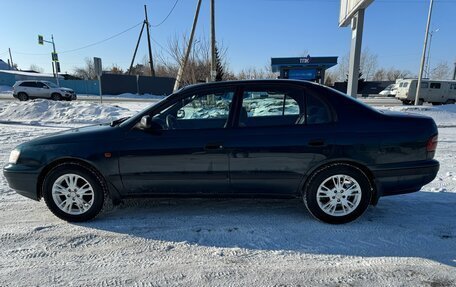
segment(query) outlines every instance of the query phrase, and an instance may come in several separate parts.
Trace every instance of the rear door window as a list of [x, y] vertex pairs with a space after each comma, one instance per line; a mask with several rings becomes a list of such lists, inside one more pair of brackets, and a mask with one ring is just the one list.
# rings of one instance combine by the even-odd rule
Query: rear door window
[[24, 82], [19, 86], [24, 87], [31, 87], [35, 88], [37, 87], [36, 82]]
[[294, 125], [299, 123], [298, 119], [305, 114], [305, 106], [303, 92], [299, 89], [291, 87], [268, 87], [264, 88], [245, 88], [243, 95], [243, 99], [239, 117], [239, 127], [284, 126]]

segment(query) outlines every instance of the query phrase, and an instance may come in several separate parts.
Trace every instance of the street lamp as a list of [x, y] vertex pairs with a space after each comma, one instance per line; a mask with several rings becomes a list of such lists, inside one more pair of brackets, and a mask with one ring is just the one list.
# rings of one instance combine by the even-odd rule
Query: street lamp
[[426, 64], [426, 77], [429, 78], [430, 78], [430, 63], [431, 47], [433, 34], [439, 31], [439, 28], [438, 28], [434, 30], [430, 32], [429, 31], [430, 40], [429, 38], [429, 43], [427, 59]]

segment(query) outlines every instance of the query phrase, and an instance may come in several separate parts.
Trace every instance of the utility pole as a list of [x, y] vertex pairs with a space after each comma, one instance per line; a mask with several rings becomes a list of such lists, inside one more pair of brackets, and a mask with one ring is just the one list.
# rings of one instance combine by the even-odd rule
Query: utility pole
[[430, 0], [430, 3], [428, 16], [424, 42], [423, 51], [421, 59], [420, 71], [419, 72], [418, 81], [416, 90], [415, 105], [419, 105], [419, 99], [423, 74], [425, 62], [426, 52], [429, 33], [429, 30], [431, 21], [433, 6], [433, 0]]
[[426, 78], [430, 78], [430, 60], [431, 50], [433, 34], [439, 31], [439, 29], [437, 29], [432, 31], [428, 34], [430, 35], [429, 42], [429, 46], [427, 50], [428, 50], [427, 54], [426, 65], [425, 71], [426, 71], [425, 75]]
[[60, 65], [59, 62], [58, 57], [55, 46], [55, 42], [52, 34], [51, 37], [51, 41], [44, 40], [44, 38], [42, 35], [38, 35], [38, 44], [42, 45], [45, 43], [43, 42], [50, 43], [53, 45], [52, 59], [52, 63], [53, 73], [55, 77], [57, 86], [59, 86], [59, 78], [58, 74], [60, 69]]
[[193, 22], [193, 24], [191, 32], [190, 37], [185, 54], [185, 55], [180, 66], [177, 76], [174, 87], [174, 91], [177, 91], [181, 85], [183, 73], [185, 69], [188, 60], [192, 45], [195, 31], [199, 15], [200, 8], [202, 0], [198, 0], [197, 6]]
[[155, 73], [154, 68], [152, 54], [150, 38], [150, 25], [148, 19], [147, 11], [147, 7], [148, 6], [144, 5], [145, 15], [145, 22], [147, 26], [147, 30], [148, 46], [149, 56], [149, 60], [151, 75], [153, 77], [155, 77]]
[[144, 28], [146, 24], [145, 25], [145, 21], [144, 21], [141, 29], [137, 43], [135, 49], [133, 56], [128, 73], [130, 76], [133, 66], [136, 55], [140, 42]]
[[[55, 66], [55, 74], [56, 82], [57, 86], [61, 86], [59, 84], [59, 79], [58, 72], [59, 74], [59, 69], [58, 58], [57, 61], [53, 61], [53, 65]], [[54, 55], [57, 55], [55, 45], [54, 39], [52, 34], [51, 37], [53, 47], [53, 51]]]
[[12, 57], [11, 50], [12, 49], [8, 48], [9, 52], [10, 59], [11, 65], [11, 67], [14, 71], [14, 65]]
[[456, 80], [456, 61], [454, 64], [454, 71], [453, 78], [451, 79]]
[[216, 67], [217, 63], [216, 62], [216, 45], [215, 24], [215, 0], [211, 0], [211, 28], [211, 71], [210, 78], [213, 83], [216, 79], [216, 73], [217, 75]]

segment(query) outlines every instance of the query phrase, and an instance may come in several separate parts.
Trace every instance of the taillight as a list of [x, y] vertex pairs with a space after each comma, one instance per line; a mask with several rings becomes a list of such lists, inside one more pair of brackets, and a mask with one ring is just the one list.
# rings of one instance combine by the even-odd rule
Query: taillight
[[427, 141], [426, 148], [427, 152], [435, 152], [437, 147], [438, 141], [438, 135], [436, 135], [432, 137]]

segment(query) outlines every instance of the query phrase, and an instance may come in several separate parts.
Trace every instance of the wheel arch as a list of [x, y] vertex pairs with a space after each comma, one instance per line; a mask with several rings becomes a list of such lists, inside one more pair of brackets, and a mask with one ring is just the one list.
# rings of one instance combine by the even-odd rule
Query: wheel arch
[[99, 170], [92, 164], [88, 162], [78, 158], [74, 158], [68, 157], [70, 158], [60, 158], [53, 161], [46, 165], [41, 171], [38, 176], [37, 183], [37, 197], [39, 201], [43, 195], [43, 186], [44, 180], [47, 174], [53, 169], [60, 165], [67, 164], [71, 164], [79, 166], [88, 169], [96, 174], [96, 175], [100, 180], [102, 186], [106, 194], [110, 195], [110, 193], [107, 182], [105, 178]]
[[366, 175], [370, 184], [372, 191], [371, 205], [376, 205], [379, 199], [377, 186], [374, 175], [370, 169], [365, 165], [359, 162], [353, 160], [345, 159], [341, 159], [339, 160], [334, 160], [317, 165], [311, 169], [309, 171], [304, 177], [301, 183], [299, 191], [301, 196], [303, 195], [310, 181], [315, 174], [322, 169], [328, 168], [335, 165], [346, 165], [351, 166], [358, 169]]

